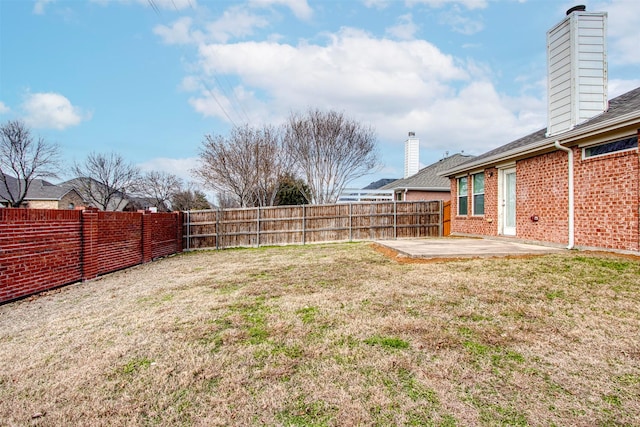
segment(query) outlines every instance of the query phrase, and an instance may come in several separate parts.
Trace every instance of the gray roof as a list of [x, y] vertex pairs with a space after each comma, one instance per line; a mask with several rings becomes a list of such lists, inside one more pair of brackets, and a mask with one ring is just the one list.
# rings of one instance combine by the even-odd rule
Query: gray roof
[[443, 171], [443, 176], [450, 176], [465, 171], [523, 155], [538, 150], [550, 149], [556, 140], [562, 141], [586, 132], [603, 128], [619, 119], [624, 119], [629, 116], [636, 120], [640, 119], [640, 86], [609, 101], [609, 108], [604, 112], [580, 124], [573, 129], [551, 137], [546, 137], [546, 128], [540, 130], [484, 153], [466, 162]]
[[[34, 179], [29, 187], [25, 200], [59, 200], [71, 190], [71, 189], [56, 185], [41, 179]], [[5, 174], [11, 193], [17, 197], [19, 181], [17, 178]], [[9, 195], [4, 187], [4, 183], [0, 183], [0, 200], [9, 200]]]
[[410, 177], [394, 181], [380, 188], [389, 190], [394, 189], [407, 189], [436, 191], [450, 191], [450, 183], [448, 178], [438, 175], [442, 172], [449, 169], [473, 159], [473, 156], [460, 154], [458, 153], [440, 160], [430, 165], [423, 168], [418, 172]]
[[396, 178], [390, 179], [392, 178], [383, 178], [371, 183], [362, 189], [367, 190], [374, 190], [379, 189], [388, 184], [397, 180]]

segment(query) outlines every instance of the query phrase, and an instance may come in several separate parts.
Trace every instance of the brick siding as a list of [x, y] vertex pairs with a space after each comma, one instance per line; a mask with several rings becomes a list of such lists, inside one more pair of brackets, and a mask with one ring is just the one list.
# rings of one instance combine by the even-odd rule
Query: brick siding
[[[574, 147], [574, 170], [575, 226], [574, 243], [576, 247], [585, 247], [634, 251], [640, 251], [640, 155], [638, 150], [619, 152], [592, 158], [582, 159], [582, 148]], [[568, 244], [568, 154], [559, 150], [518, 161], [516, 165], [516, 237], [521, 239], [558, 244]], [[472, 203], [471, 174], [468, 183], [469, 216], [457, 216], [457, 179], [451, 179], [452, 209], [451, 233], [491, 236], [499, 236], [498, 183], [499, 170], [493, 168], [485, 169], [485, 214], [481, 217], [471, 215]], [[537, 217], [537, 221], [532, 220], [533, 215]]]
[[[556, 151], [516, 162], [516, 236], [521, 239], [561, 244], [568, 244], [568, 154], [562, 151]], [[531, 220], [534, 215], [538, 217], [538, 221]]]
[[640, 169], [640, 157], [638, 151], [621, 152], [582, 160], [582, 150], [575, 150], [575, 242], [577, 246], [598, 247], [636, 251], [640, 250], [639, 243], [639, 223], [640, 193], [639, 189]]
[[178, 213], [140, 213], [102, 212], [92, 209], [84, 210], [0, 209], [0, 303], [5, 302], [82, 280], [92, 279], [100, 275], [182, 251], [182, 215]]
[[473, 213], [472, 175], [467, 175], [468, 181], [468, 215], [458, 215], [457, 179], [451, 179], [451, 191], [452, 233], [458, 233], [491, 236], [496, 236], [498, 233], [498, 176], [496, 168], [489, 168], [484, 170], [485, 177], [484, 210], [484, 215], [474, 216]]
[[423, 201], [438, 200], [449, 201], [451, 197], [450, 193], [445, 191], [428, 191], [410, 190], [405, 193], [403, 192], [402, 194], [407, 196], [402, 200], [407, 201]]

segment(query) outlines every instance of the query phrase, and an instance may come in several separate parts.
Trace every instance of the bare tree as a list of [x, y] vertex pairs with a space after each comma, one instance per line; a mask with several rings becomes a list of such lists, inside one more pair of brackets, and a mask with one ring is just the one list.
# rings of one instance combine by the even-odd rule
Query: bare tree
[[127, 196], [139, 189], [140, 181], [140, 170], [131, 163], [127, 163], [123, 157], [116, 153], [104, 154], [91, 152], [83, 163], [73, 163], [72, 172], [78, 177], [66, 183], [77, 189], [88, 202], [102, 210], [109, 210], [114, 211], [123, 209], [128, 202]]
[[229, 193], [235, 195], [240, 206], [270, 206], [274, 204], [278, 187], [278, 180], [290, 167], [290, 158], [284, 149], [281, 129], [270, 126], [264, 126], [261, 130], [245, 125], [232, 128], [230, 137], [205, 135], [200, 154], [200, 166], [192, 172], [208, 187], [220, 193]]
[[310, 190], [311, 202], [316, 204], [335, 203], [337, 199], [348, 183], [375, 170], [379, 165], [376, 143], [376, 136], [374, 130], [346, 117], [343, 113], [332, 111], [323, 112], [317, 109], [309, 109], [304, 115], [292, 113], [289, 120], [285, 139], [287, 148]]
[[141, 181], [141, 191], [144, 196], [152, 199], [153, 205], [160, 210], [166, 210], [171, 208], [171, 199], [172, 195], [182, 190], [183, 184], [182, 180], [180, 178], [173, 174], [166, 172], [151, 171], [144, 174]]
[[216, 194], [215, 203], [216, 207], [222, 209], [239, 208], [240, 206], [236, 197], [226, 192], [220, 192]]
[[172, 209], [181, 211], [198, 210], [211, 209], [211, 204], [207, 201], [206, 196], [203, 192], [196, 189], [187, 188], [174, 193], [171, 198]]
[[[0, 127], [0, 186], [12, 207], [19, 207], [23, 201], [33, 180], [45, 178], [53, 178], [57, 176], [55, 172], [59, 166], [59, 150], [57, 145], [48, 143], [42, 138], [34, 139], [29, 130], [22, 121], [9, 121]], [[17, 178], [13, 181], [10, 177]]]

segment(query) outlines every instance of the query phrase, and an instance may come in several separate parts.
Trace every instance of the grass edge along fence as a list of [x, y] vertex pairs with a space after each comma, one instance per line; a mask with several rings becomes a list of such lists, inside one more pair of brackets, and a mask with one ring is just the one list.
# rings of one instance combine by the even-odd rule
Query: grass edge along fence
[[396, 201], [323, 205], [307, 205], [225, 209], [184, 212], [184, 235], [183, 250], [202, 249], [220, 249], [238, 247], [252, 247], [314, 243], [428, 237], [441, 237], [443, 233], [443, 202], [439, 200], [402, 202]]

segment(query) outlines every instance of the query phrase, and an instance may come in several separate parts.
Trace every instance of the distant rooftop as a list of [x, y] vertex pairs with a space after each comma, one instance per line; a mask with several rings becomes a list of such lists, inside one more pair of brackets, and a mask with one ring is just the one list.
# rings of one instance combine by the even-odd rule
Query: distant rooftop
[[381, 189], [391, 190], [398, 189], [411, 189], [433, 191], [450, 191], [450, 183], [448, 178], [439, 175], [440, 172], [453, 168], [474, 158], [474, 156], [458, 153], [444, 158], [434, 163], [423, 168], [413, 175], [407, 178], [394, 181], [381, 187]]

